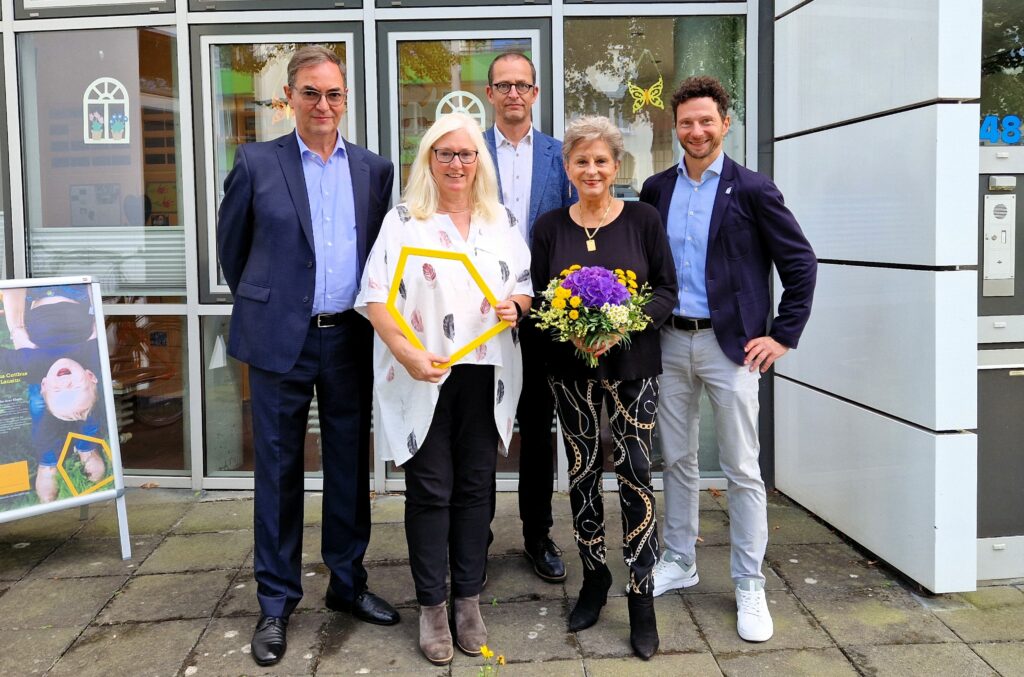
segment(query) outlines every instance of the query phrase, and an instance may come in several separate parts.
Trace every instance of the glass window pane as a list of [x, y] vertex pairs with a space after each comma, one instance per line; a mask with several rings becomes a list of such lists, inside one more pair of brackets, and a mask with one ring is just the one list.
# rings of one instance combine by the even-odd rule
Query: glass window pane
[[30, 273], [33, 277], [90, 274], [102, 283], [104, 295], [133, 296], [183, 296], [185, 292], [184, 219], [181, 208], [179, 158], [179, 116], [174, 28], [130, 28], [124, 29], [51, 32], [18, 35], [18, 48], [22, 102], [22, 129], [25, 158], [26, 215]]
[[564, 55], [565, 73], [565, 115], [568, 120], [584, 115], [606, 115], [623, 131], [626, 154], [615, 186], [616, 196], [637, 198], [643, 181], [651, 175], [681, 161], [681, 152], [674, 131], [674, 115], [670, 103], [673, 91], [685, 77], [701, 74], [717, 77], [733, 97], [730, 113], [732, 125], [724, 143], [725, 150], [736, 162], [745, 163], [745, 18], [741, 16], [693, 16], [689, 17], [610, 17], [566, 19]]
[[491, 125], [491, 107], [486, 97], [487, 71], [494, 58], [500, 54], [516, 50], [530, 56], [532, 45], [529, 37], [473, 40], [432, 40], [398, 41], [397, 69], [398, 74], [400, 185], [404, 186], [422, 135], [441, 114], [453, 112], [465, 112], [478, 121], [484, 130]]
[[980, 139], [981, 145], [1021, 145], [1021, 120], [1024, 116], [1024, 79], [1020, 76], [1024, 68], [1024, 6], [1017, 0], [988, 0], [984, 3], [982, 37], [981, 112], [982, 119]]
[[187, 427], [185, 423], [184, 406], [187, 399], [188, 384], [186, 318], [179, 316], [107, 316], [106, 321], [108, 346], [123, 464], [127, 473], [187, 475], [190, 467]]
[[[278, 43], [239, 43], [210, 45], [209, 50], [213, 116], [212, 123], [213, 159], [212, 183], [209, 194], [216, 196], [215, 204], [209, 206], [208, 219], [213, 223], [223, 195], [224, 182], [234, 163], [236, 149], [243, 143], [272, 140], [294, 130], [294, 115], [282, 91], [287, 82], [287, 64], [296, 49], [306, 43], [282, 42]], [[358, 93], [350, 85], [347, 108], [339, 126], [345, 138], [356, 139], [353, 106]], [[353, 70], [347, 60], [350, 50], [350, 41], [319, 43], [335, 52], [347, 67], [347, 82], [353, 79]], [[228, 289], [218, 264], [216, 283]]]

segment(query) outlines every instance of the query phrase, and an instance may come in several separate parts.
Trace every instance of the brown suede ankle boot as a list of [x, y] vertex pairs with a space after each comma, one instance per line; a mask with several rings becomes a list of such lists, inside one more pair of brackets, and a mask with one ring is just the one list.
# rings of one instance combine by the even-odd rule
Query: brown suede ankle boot
[[487, 643], [487, 631], [480, 612], [479, 595], [470, 597], [454, 599], [454, 610], [456, 633], [456, 642], [460, 650], [468, 656], [479, 656], [481, 652], [481, 647]]
[[419, 640], [420, 647], [427, 659], [435, 665], [447, 665], [453, 660], [453, 644], [448, 619], [446, 602], [435, 605], [420, 607]]

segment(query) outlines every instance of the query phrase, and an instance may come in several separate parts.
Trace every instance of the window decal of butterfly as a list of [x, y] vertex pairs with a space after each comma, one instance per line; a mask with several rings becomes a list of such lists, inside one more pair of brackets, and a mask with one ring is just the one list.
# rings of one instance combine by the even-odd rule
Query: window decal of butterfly
[[659, 75], [658, 80], [652, 85], [648, 89], [644, 89], [632, 83], [627, 83], [628, 90], [633, 99], [632, 112], [635, 114], [649, 104], [662, 110], [665, 108], [663, 101], [661, 97], [664, 85], [663, 77]]

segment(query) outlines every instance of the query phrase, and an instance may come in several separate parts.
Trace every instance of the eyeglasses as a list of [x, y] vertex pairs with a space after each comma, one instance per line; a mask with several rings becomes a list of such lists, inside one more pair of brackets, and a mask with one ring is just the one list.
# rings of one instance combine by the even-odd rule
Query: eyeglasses
[[462, 164], [471, 164], [475, 162], [479, 152], [471, 150], [465, 150], [457, 152], [447, 149], [432, 149], [435, 156], [438, 161], [444, 164], [450, 164], [457, 156]]
[[323, 93], [314, 88], [305, 88], [300, 93], [301, 98], [304, 103], [308, 105], [315, 106], [319, 104], [321, 98], [325, 98], [331, 107], [337, 107], [343, 104], [345, 100], [345, 92], [340, 90], [333, 90]]
[[512, 83], [508, 82], [497, 82], [492, 85], [492, 87], [502, 94], [505, 95], [509, 93], [513, 86], [520, 95], [525, 95], [535, 89], [535, 85], [531, 83], [521, 82]]

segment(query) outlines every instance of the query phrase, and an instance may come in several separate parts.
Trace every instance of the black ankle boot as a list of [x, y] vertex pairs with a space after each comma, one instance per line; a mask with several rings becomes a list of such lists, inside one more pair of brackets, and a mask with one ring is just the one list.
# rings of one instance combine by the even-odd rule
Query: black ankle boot
[[646, 594], [631, 592], [628, 595], [628, 607], [630, 626], [630, 642], [635, 654], [644, 660], [648, 660], [656, 653], [659, 646], [659, 642], [653, 596], [650, 592]]
[[611, 587], [612, 579], [610, 570], [603, 564], [592, 570], [584, 569], [584, 578], [577, 602], [572, 611], [569, 618], [569, 631], [577, 632], [592, 626], [597, 622], [602, 607], [606, 604], [608, 591]]

